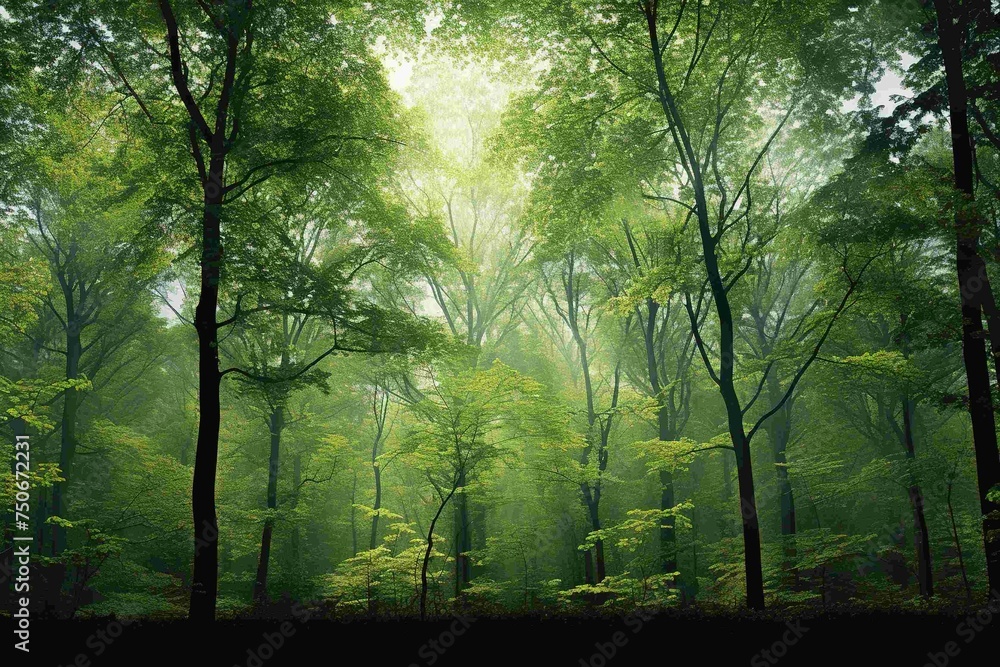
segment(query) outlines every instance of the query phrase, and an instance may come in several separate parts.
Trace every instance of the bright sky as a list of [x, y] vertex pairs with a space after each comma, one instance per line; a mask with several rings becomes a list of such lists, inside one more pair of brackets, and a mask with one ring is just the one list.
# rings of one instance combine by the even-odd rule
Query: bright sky
[[[890, 98], [897, 95], [909, 98], [913, 92], [902, 85], [902, 75], [894, 69], [889, 69], [875, 86], [876, 91], [871, 98], [874, 105], [882, 107], [881, 116], [889, 116], [898, 104]], [[904, 71], [916, 62], [916, 58], [909, 54], [904, 53], [898, 66]], [[846, 102], [842, 108], [846, 111], [856, 110], [860, 95]]]

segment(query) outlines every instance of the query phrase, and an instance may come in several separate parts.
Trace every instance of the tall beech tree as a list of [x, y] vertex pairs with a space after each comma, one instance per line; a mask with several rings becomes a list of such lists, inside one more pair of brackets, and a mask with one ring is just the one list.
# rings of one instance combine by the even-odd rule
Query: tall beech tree
[[[323, 3], [301, 6], [216, 1], [182, 6], [163, 0], [154, 7], [146, 3], [66, 3], [50, 6], [37, 18], [45, 41], [59, 44], [50, 57], [62, 70], [71, 67], [62, 54], [70, 50], [78, 53], [73, 63], [89, 63], [105, 72], [134, 115], [144, 116], [177, 164], [176, 178], [184, 185], [173, 190], [184, 208], [201, 219], [191, 231], [200, 255], [199, 301], [193, 317], [199, 343], [199, 422], [192, 504], [197, 545], [192, 582], [191, 619], [201, 621], [214, 618], [218, 576], [218, 527], [214, 500], [221, 410], [218, 338], [220, 290], [225, 289], [225, 267], [254, 252], [243, 240], [254, 231], [252, 223], [236, 213], [242, 197], [274, 176], [320, 174], [346, 188], [364, 187], [366, 175], [344, 171], [345, 159], [378, 152], [394, 139], [383, 134], [385, 117], [392, 104], [379, 63], [371, 57], [367, 31], [419, 23], [418, 2], [383, 8], [377, 16], [361, 7], [335, 7]], [[197, 200], [190, 199], [191, 185], [198, 189]], [[228, 238], [229, 254], [222, 250]]]
[[[871, 268], [870, 279], [881, 287], [866, 292], [858, 309], [850, 316], [864, 342], [860, 348], [840, 342], [846, 358], [829, 360], [839, 371], [856, 380], [856, 388], [870, 399], [857, 402], [855, 426], [876, 447], [894, 439], [905, 457], [901, 472], [891, 468], [906, 490], [912, 514], [912, 527], [918, 584], [921, 595], [930, 598], [934, 590], [931, 540], [917, 454], [919, 407], [937, 387], [944, 392], [951, 384], [952, 371], [939, 358], [948, 353], [946, 331], [955, 324], [929, 295], [946, 290], [940, 277], [944, 274], [942, 255], [936, 243], [926, 241], [936, 235], [937, 201], [946, 196], [938, 176], [915, 155], [899, 163], [891, 161], [887, 152], [862, 150], [848, 161], [849, 168], [826, 184], [811, 199], [811, 217], [824, 227], [822, 234], [858, 245], [880, 245], [885, 250]], [[935, 361], [946, 369], [920, 367]], [[858, 231], [861, 219], [869, 222], [863, 234]], [[870, 348], [876, 353], [853, 354]]]
[[[488, 472], [490, 467], [515, 454], [518, 443], [531, 440], [543, 445], [574, 441], [567, 427], [568, 418], [552, 405], [540, 399], [541, 385], [497, 361], [487, 370], [463, 370], [451, 376], [437, 377], [433, 369], [425, 369], [418, 400], [409, 404], [416, 421], [404, 437], [403, 447], [412, 465], [421, 472], [435, 494], [434, 513], [427, 528], [426, 546], [420, 568], [419, 612], [422, 619], [427, 615], [428, 570], [434, 547], [435, 529], [444, 510], [455, 495], [466, 492], [466, 487]], [[455, 591], [461, 594], [461, 582], [469, 575], [456, 570]], [[470, 567], [469, 561], [456, 561], [456, 567]]]
[[[990, 137], [991, 126], [976, 106], [967, 84], [965, 71], [967, 60], [983, 56], [982, 46], [987, 35], [997, 31], [997, 19], [988, 3], [977, 2], [959, 3], [952, 0], [934, 0], [937, 42], [945, 74], [944, 84], [947, 96], [947, 113], [950, 126], [956, 197], [953, 203], [956, 239], [956, 263], [962, 312], [963, 348], [969, 395], [969, 409], [972, 420], [988, 577], [992, 588], [1000, 583], [1000, 505], [997, 499], [1000, 488], [1000, 451], [997, 444], [995, 410], [992, 396], [982, 315], [987, 315], [991, 336], [999, 332], [1000, 318], [985, 261], [980, 254], [980, 242], [984, 221], [977, 209], [974, 146], [970, 129], [970, 114], [975, 113], [983, 131]], [[995, 357], [998, 353], [997, 340], [992, 338]]]
[[[78, 445], [79, 412], [87, 383], [106, 382], [123, 371], [136, 356], [118, 355], [152, 323], [152, 309], [144, 293], [166, 261], [162, 249], [165, 239], [160, 227], [147, 221], [149, 189], [139, 182], [148, 167], [141, 145], [129, 139], [122, 124], [101, 116], [108, 99], [98, 89], [75, 97], [67, 110], [52, 109], [31, 156], [34, 165], [23, 177], [11, 202], [19, 207], [18, 221], [37, 258], [48, 264], [53, 290], [44, 296], [38, 327], [11, 322], [36, 350], [60, 356], [65, 378], [77, 388], [63, 393], [59, 424], [60, 438], [59, 469], [64, 480], [53, 485], [49, 515], [67, 518], [66, 491], [74, 476], [73, 465]], [[59, 523], [53, 523], [50, 554], [56, 556], [66, 548], [66, 531]]]
[[[987, 173], [988, 155], [1000, 150], [995, 121], [997, 67], [989, 60], [999, 21], [989, 3], [934, 0], [920, 3], [904, 3], [894, 11], [907, 22], [896, 31], [906, 37], [898, 42], [919, 58], [906, 71], [906, 82], [917, 94], [900, 105], [869, 135], [870, 144], [905, 155], [919, 145], [919, 140], [939, 117], [948, 119], [954, 195], [943, 199], [954, 230], [955, 266], [959, 289], [958, 299], [962, 315], [963, 358], [966, 371], [969, 415], [972, 420], [984, 538], [990, 582], [1000, 581], [1000, 544], [993, 537], [1000, 529], [1000, 508], [991, 492], [1000, 482], [1000, 451], [997, 443], [995, 409], [991, 388], [989, 359], [992, 355], [995, 381], [1000, 351], [1000, 316], [983, 247], [984, 234], [991, 229], [982, 213], [989, 208], [981, 194], [996, 191]], [[977, 184], [982, 191], [977, 198]]]
[[[423, 276], [437, 310], [454, 338], [483, 353], [469, 358], [474, 365], [491, 363], [491, 354], [521, 322], [521, 314], [529, 299], [532, 275], [527, 264], [534, 244], [526, 228], [519, 219], [521, 189], [509, 170], [489, 161], [488, 140], [500, 119], [499, 110], [507, 99], [509, 83], [492, 79], [479, 62], [446, 62], [426, 67], [426, 74], [411, 81], [405, 93], [417, 103], [426, 127], [426, 140], [441, 148], [413, 151], [411, 163], [397, 177], [397, 189], [413, 217], [440, 224], [438, 248], [429, 245], [423, 260]], [[474, 574], [467, 552], [485, 547], [486, 509], [482, 503], [464, 493], [456, 496], [454, 503], [459, 528], [455, 556], [463, 588]], [[442, 123], [441, 109], [462, 109], [461, 123]], [[449, 95], [440, 95], [439, 84], [449, 80]], [[482, 85], [485, 77], [491, 85]]]
[[[760, 167], [797, 106], [810, 113], [821, 110], [849, 85], [833, 69], [823, 81], [802, 66], [824, 48], [805, 49], [797, 39], [806, 38], [827, 45], [819, 15], [829, 22], [828, 11], [848, 17], [848, 6], [834, 1], [808, 9], [786, 7], [780, 3], [676, 4], [650, 0], [638, 3], [602, 3], [598, 6], [551, 6], [541, 11], [525, 11], [513, 29], [532, 34], [557, 26], [563, 39], [555, 39], [545, 55], [590, 72], [590, 87], [609, 86], [618, 93], [616, 112], [648, 115], [667, 125], [661, 131], [666, 164], [651, 193], [691, 214], [701, 246], [705, 284], [715, 316], [718, 373], [711, 363], [697, 308], [689, 309], [698, 350], [726, 405], [730, 433], [736, 457], [743, 515], [748, 604], [755, 609], [764, 606], [759, 534], [749, 441], [756, 429], [746, 430], [743, 424], [744, 408], [736, 388], [733, 309], [729, 293], [750, 267], [748, 256], [761, 251], [771, 239], [754, 224], [761, 202], [754, 200]], [[857, 53], [844, 59], [844, 70], [857, 62]], [[743, 141], [748, 135], [756, 138], [753, 149]], [[792, 389], [801, 374], [790, 374]], [[689, 300], [693, 306], [701, 297], [696, 293]], [[856, 280], [853, 276], [847, 291], [851, 293]]]
[[[281, 438], [286, 422], [286, 405], [292, 393], [310, 386], [324, 387], [327, 373], [319, 364], [329, 355], [340, 352], [401, 352], [426, 345], [430, 331], [417, 319], [384, 309], [367, 294], [364, 284], [372, 270], [391, 271], [398, 279], [417, 270], [409, 254], [425, 246], [424, 227], [410, 224], [401, 209], [380, 198], [358, 198], [356, 192], [344, 193], [337, 188], [319, 187], [301, 197], [289, 197], [269, 216], [265, 213], [260, 224], [274, 224], [273, 236], [281, 240], [254, 281], [244, 280], [233, 304], [233, 315], [225, 321], [238, 346], [220, 340], [220, 349], [235, 365], [221, 372], [239, 374], [243, 390], [266, 406], [270, 448], [268, 460], [267, 507], [270, 513], [264, 523], [253, 599], [265, 602], [281, 452]], [[253, 195], [251, 202], [270, 201], [271, 197]], [[249, 307], [243, 304], [248, 295], [258, 303]]]
[[[548, 318], [550, 325], [565, 327], [569, 331], [582, 378], [586, 420], [586, 444], [580, 454], [579, 462], [583, 478], [579, 485], [592, 533], [602, 531], [600, 503], [609, 457], [612, 431], [620, 416], [622, 373], [621, 357], [613, 353], [612, 370], [603, 380], [600, 373], [596, 372], [597, 334], [602, 317], [601, 306], [594, 294], [600, 287], [600, 282], [588, 268], [586, 256], [577, 247], [570, 245], [561, 257], [542, 263], [543, 282], [548, 296], [540, 301], [539, 308], [555, 310], [557, 318]], [[585, 552], [585, 577], [588, 584], [600, 584], [606, 577], [604, 541], [598, 537], [593, 544], [593, 552], [588, 548]], [[631, 315], [625, 317], [625, 336], [632, 324]], [[607, 402], [604, 407], [599, 404], [602, 395]]]

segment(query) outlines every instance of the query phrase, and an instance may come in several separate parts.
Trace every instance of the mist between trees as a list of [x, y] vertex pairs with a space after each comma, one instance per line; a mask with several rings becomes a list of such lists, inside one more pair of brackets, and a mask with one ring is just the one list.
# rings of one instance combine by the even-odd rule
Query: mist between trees
[[0, 392], [5, 540], [14, 532], [14, 436], [32, 436], [32, 526], [36, 614], [208, 619], [310, 609], [321, 616], [437, 617], [662, 609], [952, 608], [979, 604], [1000, 581], [1000, 473], [995, 414], [1000, 318], [991, 284], [1000, 252], [997, 14], [987, 0], [871, 1], [820, 0], [446, 3], [406, 0], [376, 3], [69, 0], [40, 7], [18, 0], [0, 6], [0, 58], [5, 76], [0, 104]]

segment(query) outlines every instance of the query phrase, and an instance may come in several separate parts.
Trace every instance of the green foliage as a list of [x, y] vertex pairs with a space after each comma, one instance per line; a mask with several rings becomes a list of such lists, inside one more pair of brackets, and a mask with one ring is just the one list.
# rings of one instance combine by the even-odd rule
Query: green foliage
[[[964, 72], [970, 97], [975, 195], [956, 193], [937, 21], [916, 2], [823, 0], [644, 3], [604, 1], [171, 3], [14, 0], [0, 15], [0, 460], [0, 500], [10, 509], [17, 497], [15, 434], [31, 438], [32, 521], [40, 565], [66, 572], [62, 595], [79, 616], [181, 618], [187, 613], [192, 559], [191, 487], [205, 408], [196, 329], [206, 269], [219, 261], [218, 344], [222, 405], [215, 503], [219, 517], [220, 617], [240, 617], [280, 599], [317, 600], [343, 616], [418, 615], [426, 566], [429, 614], [612, 611], [694, 604], [736, 609], [748, 595], [741, 495], [749, 494], [742, 442], [752, 460], [766, 604], [802, 609], [844, 603], [877, 607], [960, 604], [983, 589], [982, 518], [971, 439], [955, 270], [955, 213], [973, 211], [986, 275], [997, 272], [1000, 168], [992, 36], [967, 24]], [[927, 524], [936, 597], [919, 596], [913, 493]], [[266, 595], [253, 600], [265, 530], [271, 537]], [[180, 77], [173, 77], [164, 6], [177, 21]], [[219, 216], [221, 259], [204, 246], [206, 223]], [[890, 74], [900, 74], [906, 90], [883, 109]], [[221, 176], [222, 203], [208, 203], [212, 168]]]

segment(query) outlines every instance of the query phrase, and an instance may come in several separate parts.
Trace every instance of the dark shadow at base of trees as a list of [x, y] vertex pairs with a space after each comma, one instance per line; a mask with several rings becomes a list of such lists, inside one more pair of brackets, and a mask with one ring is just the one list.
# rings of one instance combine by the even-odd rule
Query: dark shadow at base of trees
[[[177, 658], [202, 664], [244, 666], [314, 664], [318, 655], [336, 664], [366, 651], [372, 663], [382, 665], [445, 665], [542, 664], [553, 666], [663, 664], [664, 650], [681, 650], [711, 664], [796, 665], [803, 664], [982, 665], [995, 658], [1000, 632], [1000, 615], [996, 614], [977, 631], [967, 621], [978, 609], [947, 614], [897, 613], [865, 613], [848, 609], [800, 617], [768, 612], [764, 614], [710, 614], [694, 610], [661, 613], [643, 618], [633, 613], [582, 616], [539, 616], [496, 618], [448, 617], [425, 621], [391, 619], [348, 622], [290, 617], [265, 620], [238, 620], [196, 625], [183, 621], [159, 622], [139, 619], [124, 626], [109, 618], [68, 621], [36, 620], [32, 625], [30, 664], [61, 665], [82, 664], [80, 654], [93, 665], [136, 664], [136, 660], [155, 657], [158, 663]], [[10, 618], [0, 620], [5, 634], [10, 637]]]

